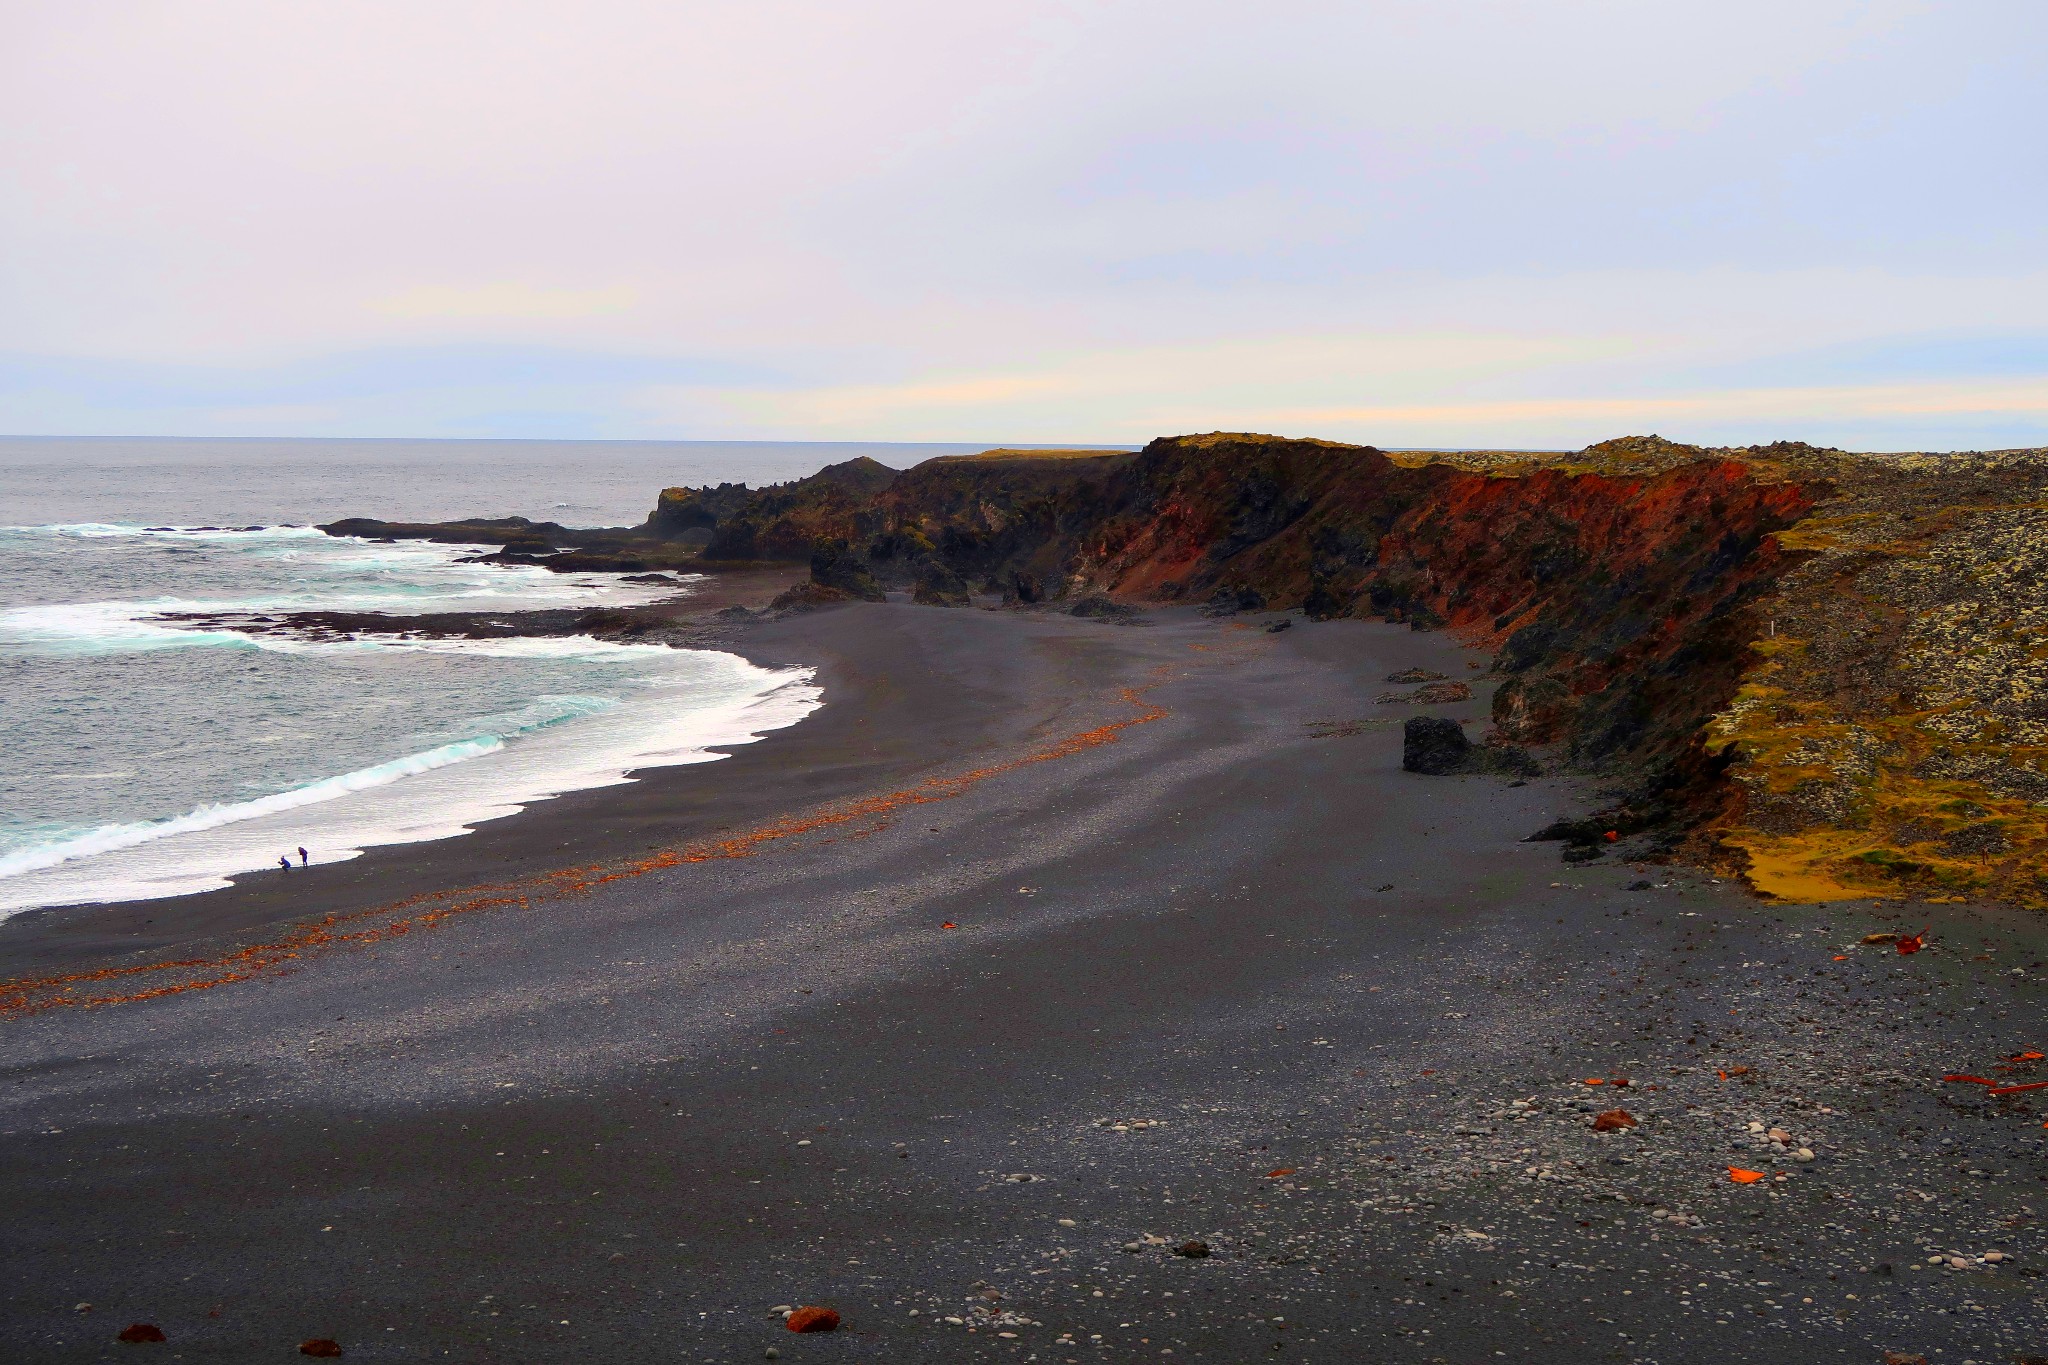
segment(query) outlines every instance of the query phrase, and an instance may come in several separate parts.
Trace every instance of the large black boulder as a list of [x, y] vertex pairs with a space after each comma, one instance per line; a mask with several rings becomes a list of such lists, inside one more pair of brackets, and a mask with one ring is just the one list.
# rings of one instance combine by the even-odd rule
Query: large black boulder
[[1473, 760], [1472, 746], [1459, 722], [1443, 716], [1415, 716], [1406, 721], [1403, 732], [1403, 768], [1408, 771], [1430, 775], [1449, 775], [1469, 770]]

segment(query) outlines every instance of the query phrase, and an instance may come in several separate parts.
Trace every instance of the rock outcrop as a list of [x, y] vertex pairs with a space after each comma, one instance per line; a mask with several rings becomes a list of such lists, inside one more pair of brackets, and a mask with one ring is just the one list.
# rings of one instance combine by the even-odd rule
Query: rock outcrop
[[1707, 450], [1653, 436], [1617, 438], [1574, 453], [1389, 451], [1325, 441], [1217, 432], [1156, 440], [1140, 451], [1007, 451], [930, 460], [901, 473], [861, 458], [775, 488], [668, 489], [642, 527], [586, 532], [512, 518], [428, 525], [336, 522], [336, 533], [459, 541], [497, 547], [496, 558], [568, 568], [810, 562], [813, 581], [792, 608], [902, 592], [927, 605], [1056, 605], [1112, 620], [1129, 603], [1186, 603], [1217, 614], [1297, 609], [1311, 619], [1369, 618], [1452, 632], [1493, 652], [1493, 729], [1457, 769], [1525, 770], [1529, 745], [1563, 765], [1606, 774], [1619, 798], [1594, 823], [1620, 837], [1661, 829], [1664, 844], [1745, 872], [1759, 889], [1782, 896], [1989, 894], [2042, 905], [2048, 898], [2048, 470], [2043, 452], [1868, 457], [1794, 443]]

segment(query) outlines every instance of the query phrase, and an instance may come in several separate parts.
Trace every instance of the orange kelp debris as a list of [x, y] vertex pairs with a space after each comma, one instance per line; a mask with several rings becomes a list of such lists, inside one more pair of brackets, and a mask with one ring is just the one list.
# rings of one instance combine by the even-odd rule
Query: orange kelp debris
[[1615, 1109], [1597, 1114], [1593, 1119], [1592, 1126], [1594, 1132], [1608, 1132], [1638, 1126], [1638, 1120], [1624, 1109]]
[[1901, 937], [1897, 940], [1896, 947], [1899, 954], [1908, 955], [1921, 951], [1925, 944], [1925, 938], [1931, 926], [1927, 926], [1919, 934]]
[[1278, 1178], [1290, 1175], [1295, 1174], [1298, 1168], [1277, 1168], [1266, 1173], [1266, 1178]]
[[1879, 945], [1896, 943], [1900, 937], [1897, 933], [1887, 932], [1876, 932], [1864, 936], [1862, 942], [1867, 945]]
[[117, 1340], [124, 1343], [134, 1344], [147, 1343], [161, 1343], [166, 1341], [165, 1334], [153, 1323], [134, 1323], [123, 1329], [118, 1335]]
[[317, 1338], [303, 1341], [298, 1348], [301, 1354], [314, 1357], [339, 1358], [344, 1354], [339, 1344], [331, 1339]]
[[2048, 1081], [2012, 1085], [1995, 1085], [1987, 1092], [1991, 1095], [1997, 1096], [2048, 1088]]
[[835, 1331], [842, 1320], [837, 1312], [828, 1308], [813, 1306], [798, 1307], [784, 1322], [789, 1331], [802, 1333]]
[[[132, 1003], [256, 979], [311, 954], [345, 946], [362, 946], [398, 938], [468, 912], [582, 895], [600, 885], [692, 863], [751, 856], [772, 843], [865, 820], [878, 829], [904, 808], [957, 798], [991, 777], [1036, 764], [1058, 760], [1118, 741], [1123, 730], [1163, 718], [1169, 711], [1142, 699], [1143, 687], [1119, 688], [1118, 700], [1140, 711], [1133, 717], [1072, 734], [1040, 750], [953, 776], [934, 776], [911, 788], [858, 799], [784, 819], [725, 839], [683, 846], [615, 864], [561, 869], [512, 882], [421, 894], [382, 906], [294, 926], [275, 941], [252, 945], [214, 957], [178, 959], [75, 973], [0, 981], [0, 1021], [59, 1008], [87, 1008]], [[83, 984], [155, 979], [166, 984], [102, 995], [81, 992]]]
[[1729, 1167], [1729, 1178], [1735, 1183], [1746, 1184], [1759, 1182], [1765, 1178], [1765, 1173], [1741, 1168]]
[[2012, 1056], [2009, 1060], [2014, 1061], [2029, 1061], [2042, 1060], [2048, 1055], [2038, 1051], [2023, 1051]]
[[1942, 1077], [1943, 1082], [1960, 1083], [1970, 1083], [1994, 1088], [1998, 1086], [1998, 1081], [1964, 1073], [1949, 1073]]
[[1604, 1085], [1606, 1082], [1604, 1078], [1585, 1078], [1583, 1084], [1590, 1086]]
[[940, 927], [943, 929], [953, 929], [957, 928], [957, 924], [955, 922], [947, 921], [942, 923]]

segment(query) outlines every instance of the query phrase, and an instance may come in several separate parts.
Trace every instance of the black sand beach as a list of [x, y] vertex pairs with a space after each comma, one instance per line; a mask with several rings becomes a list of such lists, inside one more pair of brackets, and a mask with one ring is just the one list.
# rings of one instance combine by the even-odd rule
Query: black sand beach
[[[1588, 802], [1570, 783], [1404, 774], [1386, 675], [1416, 665], [1475, 680], [1482, 659], [1437, 632], [1156, 612], [1142, 626], [890, 604], [845, 607], [751, 628], [730, 646], [761, 662], [818, 665], [828, 705], [725, 760], [553, 801], [472, 834], [199, 898], [28, 915], [0, 926], [0, 976], [74, 979], [9, 990], [0, 1061], [0, 1359], [264, 1360], [326, 1337], [360, 1360], [1364, 1361], [1871, 1361], [1893, 1349], [1956, 1365], [2048, 1352], [2041, 1090], [1995, 1099], [1945, 1072], [2028, 1079], [2044, 1040], [2042, 921], [1978, 906], [1766, 905], [1734, 886], [1612, 857], [1578, 868], [1523, 836]], [[358, 914], [289, 957], [234, 957], [299, 919]], [[788, 1333], [780, 1309], [814, 1303], [844, 1316], [834, 1334]], [[1932, 920], [1931, 949], [1910, 957], [1860, 939]], [[76, 1003], [217, 979], [223, 984], [86, 1009]], [[1488, 684], [1435, 712], [1483, 718]], [[158, 1324], [163, 1345], [117, 1345], [129, 1322]], [[1639, 1125], [1595, 1134], [1592, 1113], [1620, 1107]], [[167, 958], [193, 964], [161, 973], [88, 974]], [[486, 883], [512, 891], [415, 900]]]

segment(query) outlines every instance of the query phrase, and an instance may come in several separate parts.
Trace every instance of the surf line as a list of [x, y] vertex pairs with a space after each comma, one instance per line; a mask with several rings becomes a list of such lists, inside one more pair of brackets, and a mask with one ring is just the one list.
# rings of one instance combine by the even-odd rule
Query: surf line
[[[558, 870], [506, 883], [424, 893], [372, 909], [334, 915], [294, 928], [274, 942], [246, 946], [227, 954], [0, 982], [0, 1022], [67, 1008], [87, 1009], [134, 1003], [282, 974], [298, 959], [342, 947], [368, 945], [399, 938], [467, 913], [511, 905], [523, 906], [585, 894], [606, 884], [688, 864], [747, 857], [779, 841], [868, 821], [877, 822], [866, 834], [886, 826], [896, 811], [957, 798], [986, 780], [1027, 766], [1059, 760], [1119, 741], [1123, 731], [1161, 719], [1171, 711], [1144, 698], [1156, 683], [1119, 689], [1119, 700], [1137, 709], [1138, 714], [1064, 737], [1043, 749], [955, 775], [931, 777], [913, 787], [854, 800], [793, 816], [724, 839], [696, 842], [622, 862]], [[108, 983], [139, 987], [98, 995], [85, 988]]]

